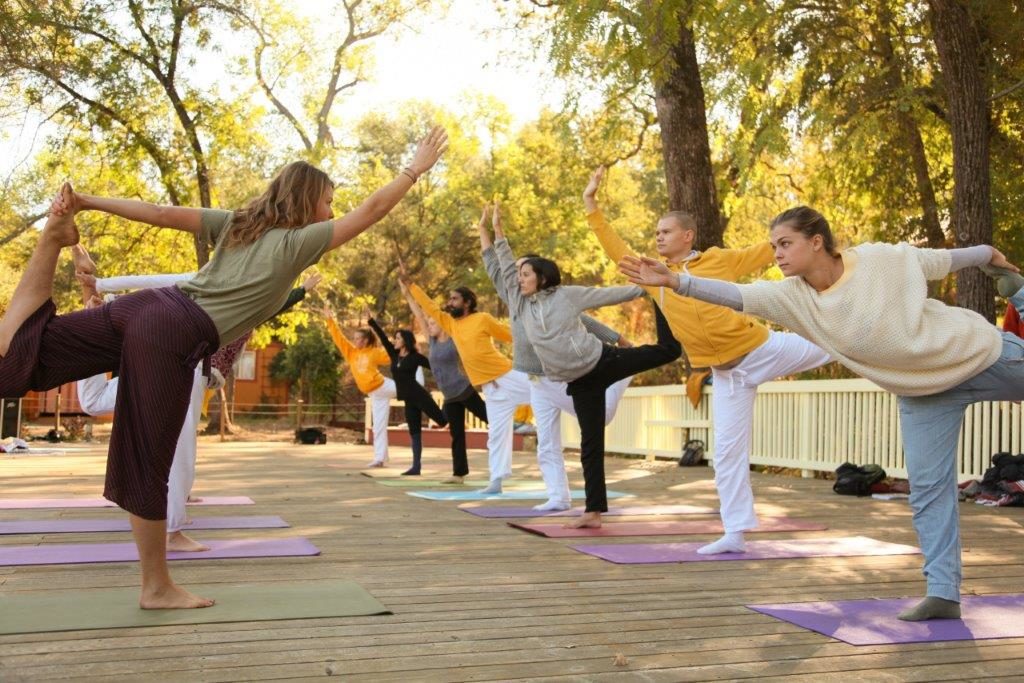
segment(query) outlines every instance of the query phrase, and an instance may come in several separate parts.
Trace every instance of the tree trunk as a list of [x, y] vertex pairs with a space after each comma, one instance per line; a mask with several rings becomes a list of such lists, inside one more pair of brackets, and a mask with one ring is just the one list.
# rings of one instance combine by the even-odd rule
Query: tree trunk
[[[952, 224], [956, 247], [991, 244], [993, 231], [990, 192], [989, 146], [990, 138], [990, 108], [987, 97], [984, 58], [977, 30], [965, 6], [957, 0], [930, 0], [930, 20], [939, 57], [949, 105], [949, 122], [952, 133], [954, 189]], [[992, 281], [977, 269], [971, 268], [957, 273], [957, 304], [977, 312], [994, 322], [994, 289]]]
[[[900, 102], [893, 102], [893, 109], [899, 125], [903, 143], [910, 154], [919, 201], [921, 207], [922, 225], [921, 237], [925, 238], [930, 248], [944, 248], [946, 240], [940, 223], [937, 203], [926, 154], [920, 129], [914, 116], [903, 109]], [[894, 20], [888, 1], [879, 4], [879, 28], [877, 38], [877, 45], [884, 63], [886, 84], [891, 92], [898, 93], [904, 90], [903, 66], [899, 61], [892, 43], [892, 33], [894, 29]]]
[[705, 249], [712, 246], [723, 246], [722, 234], [724, 225], [718, 204], [708, 136], [704, 95], [693, 33], [681, 19], [678, 38], [669, 51], [670, 57], [668, 71], [663, 81], [655, 83], [656, 105], [660, 129], [670, 210], [684, 210], [693, 216], [698, 227], [696, 249]]

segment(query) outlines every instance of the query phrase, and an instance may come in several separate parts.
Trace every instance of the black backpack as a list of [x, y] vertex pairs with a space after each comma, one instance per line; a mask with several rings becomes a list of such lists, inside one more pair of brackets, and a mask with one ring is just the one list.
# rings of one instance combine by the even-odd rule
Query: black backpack
[[305, 427], [295, 430], [295, 440], [300, 443], [305, 445], [322, 444], [327, 444], [327, 439], [326, 430], [320, 427]]
[[849, 463], [845, 463], [836, 470], [836, 481], [833, 487], [834, 492], [841, 495], [866, 496], [871, 495], [871, 487], [886, 478], [886, 472], [880, 466], [873, 464], [860, 466]]
[[705, 445], [703, 441], [697, 439], [693, 439], [688, 441], [684, 444], [683, 451], [678, 461], [677, 465], [681, 467], [684, 466], [696, 466], [702, 463], [704, 456], [704, 449]]

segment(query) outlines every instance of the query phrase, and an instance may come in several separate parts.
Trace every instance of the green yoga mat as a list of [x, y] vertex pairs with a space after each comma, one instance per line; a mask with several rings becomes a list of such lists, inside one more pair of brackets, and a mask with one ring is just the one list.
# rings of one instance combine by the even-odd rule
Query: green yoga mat
[[0, 594], [0, 635], [95, 629], [336, 617], [379, 615], [392, 613], [357, 583], [340, 579], [297, 583], [226, 584], [186, 585], [187, 589], [198, 595], [216, 600], [217, 604], [210, 608], [173, 610], [143, 610], [138, 607], [139, 588], [91, 589]]

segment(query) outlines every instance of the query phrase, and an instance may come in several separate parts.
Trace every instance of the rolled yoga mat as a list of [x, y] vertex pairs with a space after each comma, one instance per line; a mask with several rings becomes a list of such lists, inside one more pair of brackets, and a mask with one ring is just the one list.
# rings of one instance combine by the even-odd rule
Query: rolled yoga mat
[[[509, 526], [542, 536], [552, 538], [603, 537], [674, 535], [715, 534], [724, 532], [721, 520], [698, 520], [693, 521], [639, 522], [618, 522], [606, 524], [599, 528], [566, 528], [560, 524], [521, 524], [509, 522]], [[818, 531], [827, 529], [826, 525], [818, 523], [784, 518], [765, 518], [756, 529], [748, 529], [745, 533], [797, 531]]]
[[[135, 543], [111, 543], [107, 544], [53, 544], [26, 546], [0, 546], [0, 566], [11, 566], [124, 562], [139, 561]], [[190, 560], [320, 555], [319, 549], [302, 536], [282, 539], [204, 540], [211, 550], [199, 552], [168, 552], [167, 560]]]
[[[0, 499], [0, 509], [38, 509], [61, 508], [111, 508], [118, 506], [114, 503], [102, 498], [47, 498], [27, 499]], [[255, 503], [251, 498], [243, 496], [203, 496], [201, 502], [190, 502], [189, 505], [209, 506], [214, 505], [250, 505]]]
[[572, 549], [618, 564], [638, 564], [778, 559], [821, 557], [906, 555], [921, 553], [917, 547], [879, 541], [866, 537], [853, 537], [809, 539], [747, 541], [745, 553], [726, 553], [711, 555], [700, 555], [696, 550], [706, 543], [627, 544], [609, 545], [572, 545]]
[[187, 584], [185, 588], [197, 595], [217, 600], [217, 604], [210, 608], [169, 610], [143, 610], [138, 607], [139, 591], [138, 587], [109, 589], [51, 590], [0, 594], [0, 634], [37, 633], [75, 630], [319, 618], [392, 614], [389, 610], [358, 584], [341, 580], [303, 581], [294, 583], [219, 584], [199, 585]]
[[[118, 532], [131, 530], [129, 520], [121, 518], [110, 518], [106, 519], [67, 519], [45, 520], [0, 521], [0, 535], [25, 534]], [[194, 518], [191, 523], [184, 527], [183, 531], [227, 529], [288, 528], [288, 523], [278, 516], [226, 516], [218, 517]]]
[[[578, 508], [562, 511], [537, 511], [530, 507], [506, 506], [461, 506], [457, 509], [473, 515], [484, 518], [525, 518], [548, 517], [578, 517], [583, 513], [583, 509]], [[718, 510], [712, 508], [684, 505], [653, 505], [643, 506], [610, 507], [602, 516], [687, 515], [717, 514]]]
[[[508, 491], [498, 494], [484, 494], [478, 491], [406, 491], [407, 495], [431, 500], [450, 501], [499, 500], [544, 500], [549, 497], [544, 489], [539, 489], [535, 491], [524, 491], [520, 490]], [[607, 491], [607, 498], [613, 498], [632, 497], [632, 494], [612, 491]], [[571, 492], [572, 499], [585, 499], [585, 492], [581, 490], [575, 490]]]
[[904, 622], [896, 618], [899, 612], [918, 603], [921, 598], [862, 600], [781, 604], [747, 605], [749, 609], [854, 645], [874, 645], [945, 641], [977, 640], [1024, 637], [1024, 593], [1007, 595], [963, 596], [962, 601], [962, 619], [931, 620], [918, 622]]

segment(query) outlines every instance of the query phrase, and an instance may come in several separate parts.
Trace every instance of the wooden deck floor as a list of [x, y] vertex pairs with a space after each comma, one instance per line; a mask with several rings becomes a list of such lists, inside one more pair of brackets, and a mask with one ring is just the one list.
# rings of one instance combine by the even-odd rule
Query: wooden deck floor
[[[76, 680], [244, 681], [338, 677], [346, 681], [680, 681], [784, 678], [791, 681], [1020, 679], [1024, 668], [1024, 639], [856, 648], [746, 610], [747, 603], [912, 596], [923, 593], [919, 556], [619, 566], [566, 549], [569, 542], [539, 538], [456, 510], [456, 504], [416, 499], [358, 474], [371, 455], [366, 447], [205, 443], [201, 445], [197, 495], [250, 495], [257, 504], [242, 511], [221, 509], [214, 514], [273, 514], [283, 516], [294, 528], [240, 532], [265, 536], [306, 535], [324, 551], [319, 558], [193, 561], [171, 567], [181, 583], [301, 581], [328, 577], [356, 580], [395, 612], [388, 616], [68, 632], [0, 637], [0, 680]], [[831, 531], [800, 535], [866, 534], [885, 541], [915, 544], [906, 503], [836, 497], [827, 482], [754, 474], [759, 511], [824, 521]], [[963, 504], [965, 591], [981, 594], [1024, 591], [1024, 510], [994, 510]], [[98, 496], [101, 490], [104, 450], [95, 448], [81, 455], [0, 458], [0, 497]], [[716, 504], [710, 469], [609, 458], [610, 486], [637, 495], [629, 504]], [[128, 563], [84, 566], [0, 567], [0, 592], [130, 586], [137, 581], [137, 567]], [[127, 534], [0, 536], [0, 545], [128, 540]], [[54, 518], [61, 512], [4, 510], [0, 520]], [[446, 453], [431, 449], [426, 456], [430, 473], [445, 474]], [[530, 454], [516, 454], [517, 476], [535, 476]], [[68, 517], [117, 516], [118, 511], [79, 510], [62, 513]], [[196, 533], [203, 539], [239, 537], [238, 530]], [[485, 472], [485, 454], [470, 454], [475, 473]], [[650, 542], [697, 540], [692, 537], [658, 537]], [[405, 464], [407, 451], [396, 448], [393, 457]], [[574, 484], [581, 484], [578, 466], [570, 471]], [[762, 534], [760, 538], [785, 538], [792, 534]], [[620, 653], [627, 661], [623, 667], [613, 662]]]

